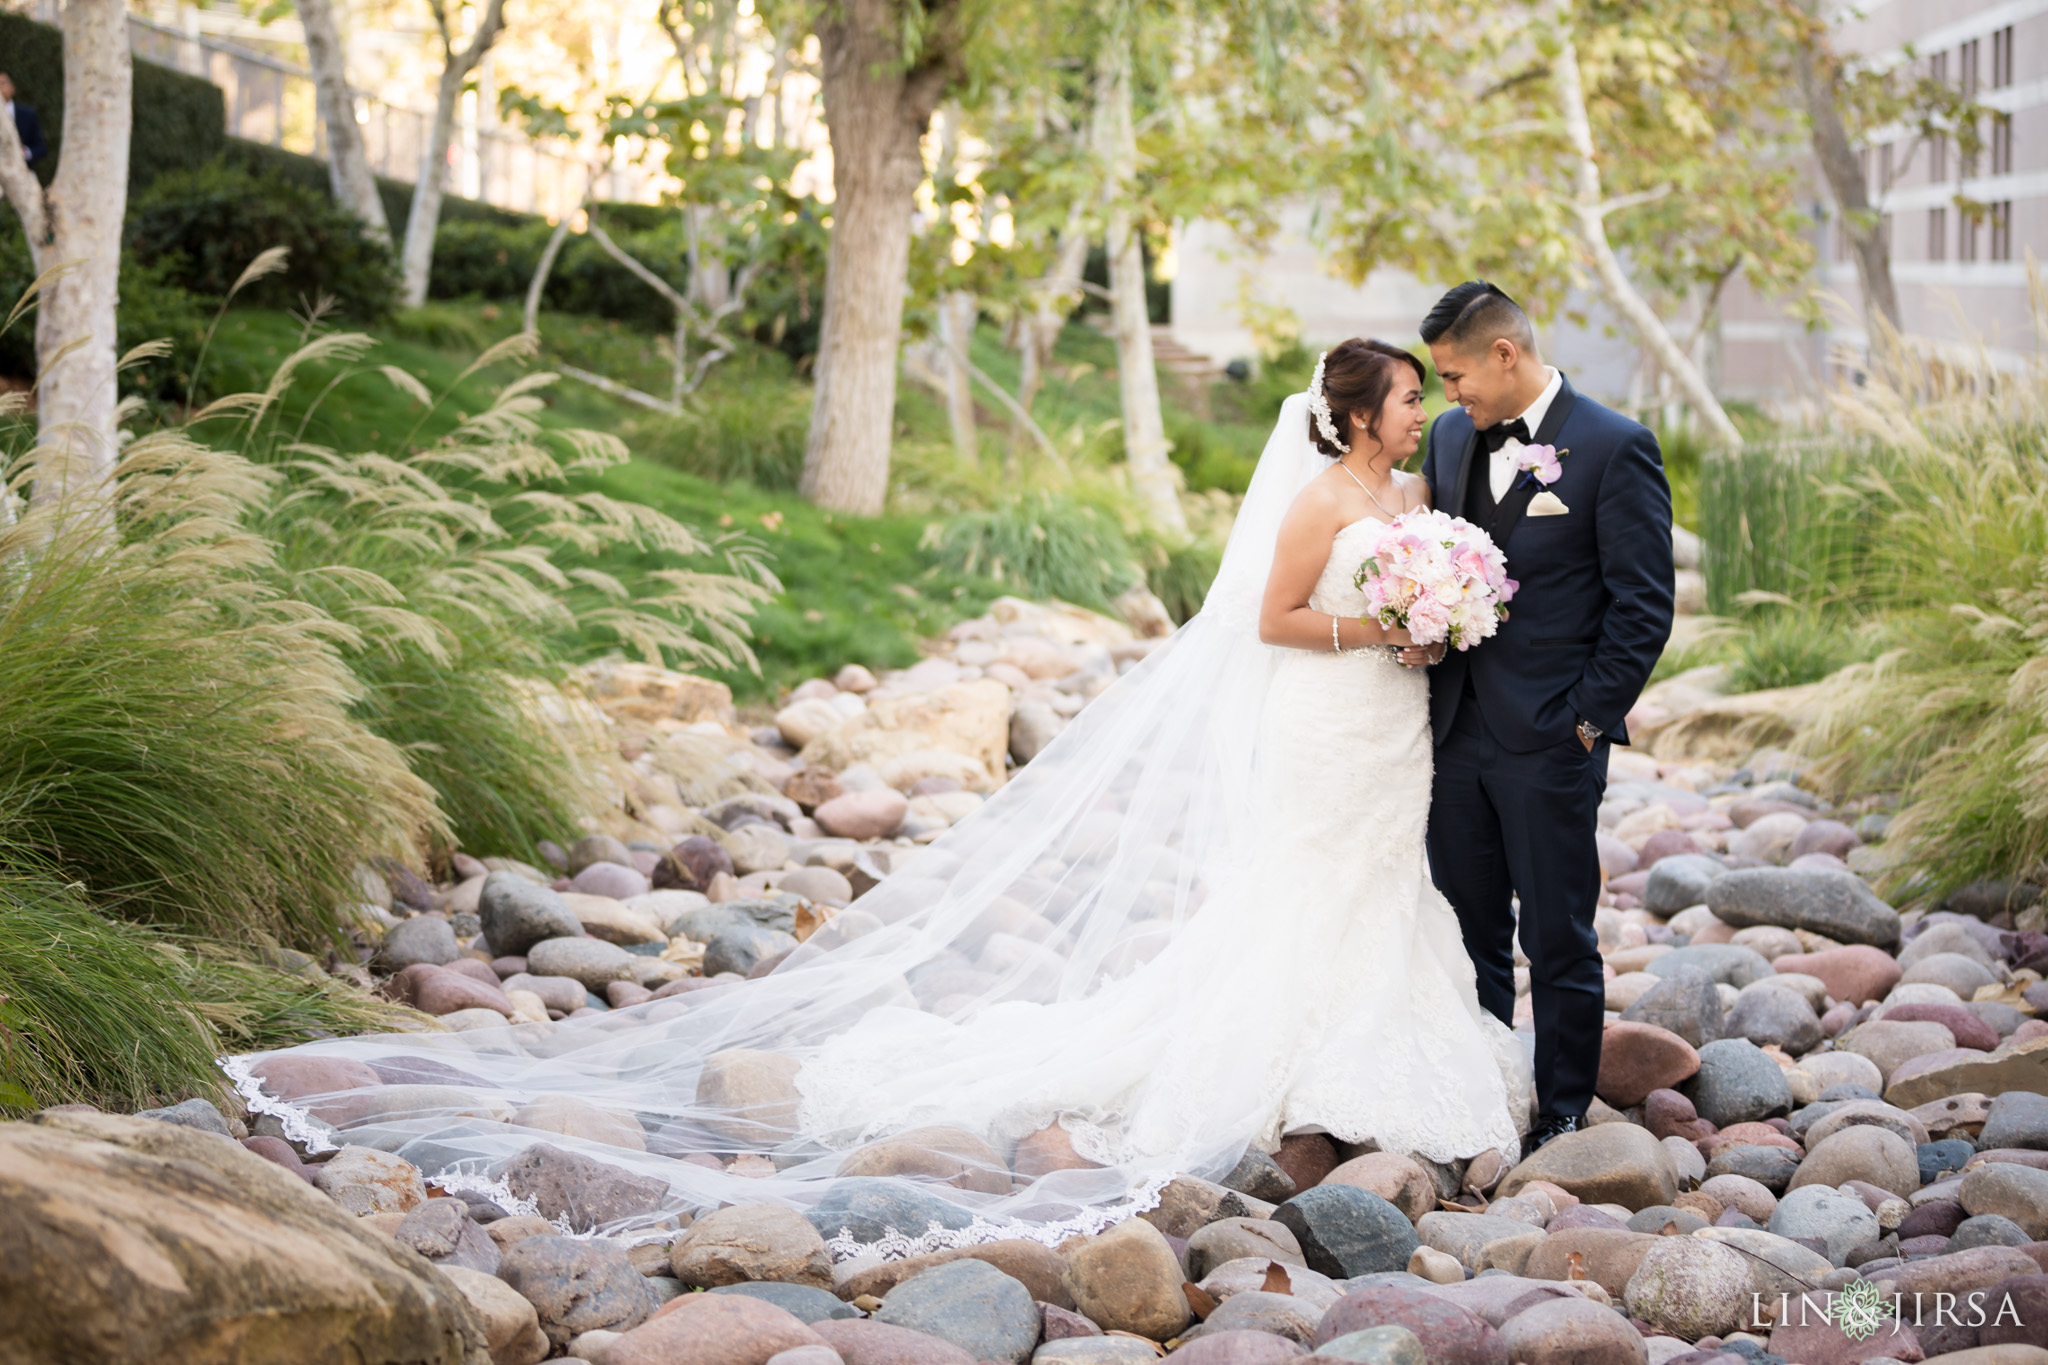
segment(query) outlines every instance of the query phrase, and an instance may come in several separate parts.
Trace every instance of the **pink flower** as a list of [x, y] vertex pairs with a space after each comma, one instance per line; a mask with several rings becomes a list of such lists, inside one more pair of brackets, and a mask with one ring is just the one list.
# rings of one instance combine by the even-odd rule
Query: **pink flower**
[[1517, 467], [1532, 474], [1537, 483], [1546, 487], [1556, 481], [1561, 475], [1561, 463], [1558, 452], [1554, 446], [1544, 445], [1530, 445], [1522, 448], [1516, 455]]

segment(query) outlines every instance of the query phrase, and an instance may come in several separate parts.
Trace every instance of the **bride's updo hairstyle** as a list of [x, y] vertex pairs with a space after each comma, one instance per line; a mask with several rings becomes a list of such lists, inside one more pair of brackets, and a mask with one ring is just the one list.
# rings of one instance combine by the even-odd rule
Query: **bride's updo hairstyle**
[[1378, 423], [1382, 406], [1407, 366], [1420, 384], [1426, 378], [1423, 366], [1410, 351], [1375, 339], [1351, 338], [1328, 351], [1321, 365], [1322, 390], [1336, 433], [1335, 442], [1319, 429], [1319, 415], [1312, 404], [1308, 419], [1310, 443], [1327, 458], [1338, 459], [1346, 452], [1336, 441], [1350, 444], [1351, 414], [1358, 414], [1372, 440], [1379, 441]]

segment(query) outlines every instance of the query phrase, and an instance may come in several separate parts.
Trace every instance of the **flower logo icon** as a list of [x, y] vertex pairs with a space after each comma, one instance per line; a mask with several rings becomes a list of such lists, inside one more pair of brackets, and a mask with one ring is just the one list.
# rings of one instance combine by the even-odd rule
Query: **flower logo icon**
[[1837, 1328], [1852, 1341], [1864, 1341], [1875, 1335], [1889, 1315], [1889, 1306], [1874, 1282], [1858, 1280], [1836, 1293], [1829, 1308]]

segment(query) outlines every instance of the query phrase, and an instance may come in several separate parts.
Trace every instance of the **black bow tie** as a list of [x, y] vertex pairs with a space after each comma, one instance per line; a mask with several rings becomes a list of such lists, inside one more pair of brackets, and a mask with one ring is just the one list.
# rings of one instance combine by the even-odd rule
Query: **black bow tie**
[[1496, 453], [1511, 438], [1518, 439], [1525, 444], [1531, 443], [1531, 434], [1526, 422], [1518, 417], [1482, 431], [1480, 436], [1488, 454]]

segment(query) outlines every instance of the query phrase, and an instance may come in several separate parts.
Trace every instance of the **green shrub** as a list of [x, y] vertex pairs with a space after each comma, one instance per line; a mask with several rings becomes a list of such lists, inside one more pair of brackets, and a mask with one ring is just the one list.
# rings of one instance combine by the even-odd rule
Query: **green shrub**
[[1701, 462], [1697, 482], [1698, 516], [1709, 610], [1721, 616], [1735, 611], [1739, 599], [1750, 593], [1778, 594], [1811, 604], [1834, 601], [1856, 580], [1858, 555], [1866, 534], [1852, 501], [1843, 496], [1844, 483], [1858, 466], [1876, 457], [1863, 443], [1787, 440], [1754, 444]]
[[1056, 493], [1028, 494], [995, 510], [965, 512], [932, 526], [926, 541], [938, 564], [961, 574], [978, 574], [1013, 586], [1021, 595], [1055, 598], [1098, 609], [1142, 578], [1129, 542], [1116, 520], [1102, 510]]
[[[190, 366], [204, 331], [207, 313], [205, 302], [169, 280], [171, 270], [163, 263], [144, 263], [131, 251], [122, 251], [118, 279], [117, 348], [123, 354], [148, 341], [170, 341], [171, 353], [138, 362], [121, 372], [121, 393], [172, 401], [185, 398], [190, 380]], [[0, 299], [21, 299], [36, 276], [17, 217], [6, 208], [0, 206]], [[0, 334], [0, 372], [27, 381], [36, 376], [34, 315], [31, 310]]]
[[[166, 172], [199, 167], [220, 153], [225, 141], [224, 92], [210, 81], [138, 58], [133, 64], [133, 107], [128, 178], [130, 195]], [[0, 67], [10, 72], [19, 98], [37, 110], [50, 152], [34, 165], [39, 178], [48, 185], [59, 163], [64, 119], [61, 31], [16, 13], [0, 12]]]
[[115, 542], [68, 534], [45, 546], [44, 515], [27, 516], [0, 534], [0, 811], [0, 838], [85, 886], [100, 908], [133, 920], [177, 926], [246, 943], [264, 938], [315, 946], [338, 937], [338, 912], [355, 897], [352, 869], [370, 853], [408, 854], [437, 824], [430, 790], [409, 772], [400, 753], [347, 715], [359, 690], [332, 642], [343, 628], [305, 603], [279, 597], [270, 546], [242, 526], [267, 495], [269, 480], [240, 458], [201, 448], [173, 431], [132, 440], [117, 468], [122, 533]]
[[[292, 152], [272, 145], [229, 136], [221, 155], [221, 163], [264, 179], [282, 180], [320, 194], [331, 194], [329, 166], [324, 158]], [[540, 222], [538, 215], [521, 213], [449, 193], [443, 199], [438, 223], [444, 228], [451, 223], [485, 222], [507, 227]], [[379, 175], [374, 177], [393, 239], [402, 238], [413, 195], [413, 183]]]
[[1728, 690], [1745, 692], [1815, 683], [1851, 664], [1868, 659], [1874, 652], [1842, 610], [1799, 609], [1789, 604], [1760, 604], [1746, 611], [1741, 625], [1732, 634]]
[[1212, 540], [1196, 539], [1185, 544], [1155, 549], [1146, 577], [1148, 588], [1160, 599], [1174, 623], [1183, 624], [1199, 611], [1220, 566], [1222, 547]]
[[194, 293], [223, 300], [245, 267], [263, 251], [282, 245], [289, 253], [285, 269], [252, 285], [245, 301], [280, 307], [305, 307], [321, 296], [330, 296], [343, 311], [358, 318], [379, 318], [391, 312], [399, 286], [390, 252], [367, 235], [361, 223], [321, 191], [217, 164], [161, 176], [131, 204], [125, 228], [127, 245], [143, 262], [163, 265], [171, 281]]

